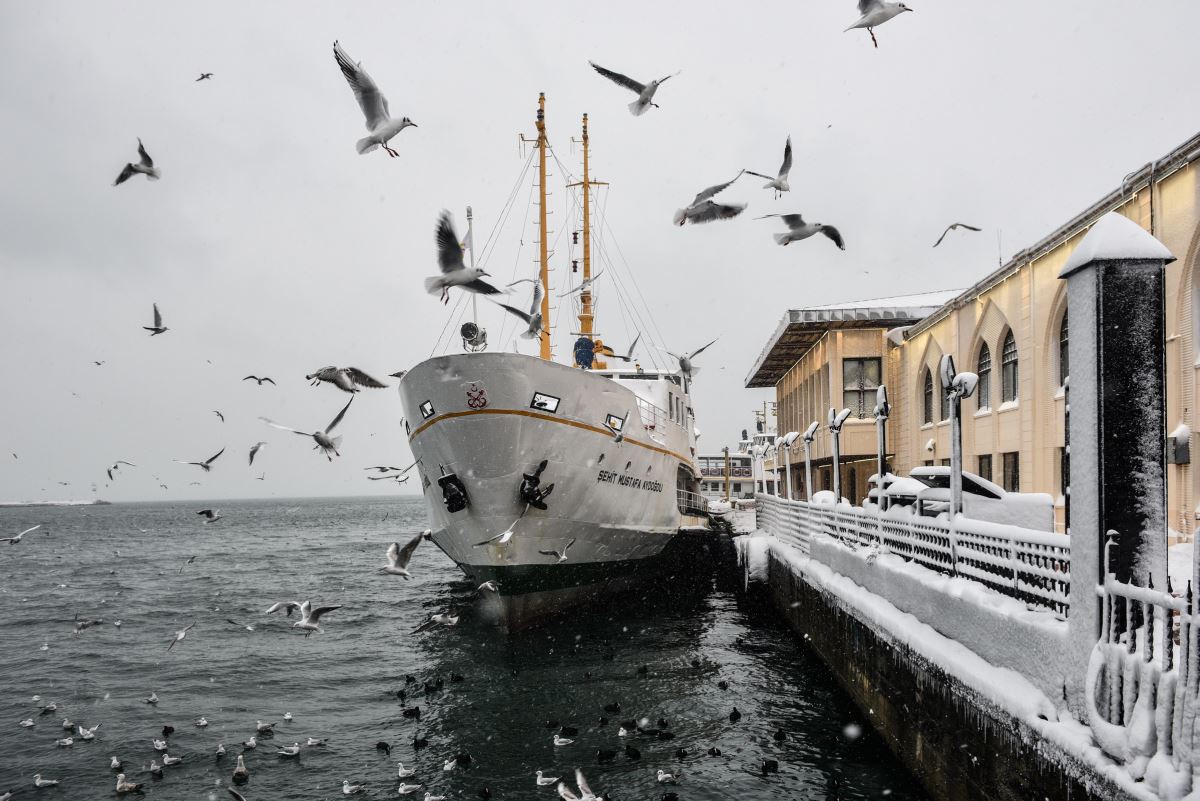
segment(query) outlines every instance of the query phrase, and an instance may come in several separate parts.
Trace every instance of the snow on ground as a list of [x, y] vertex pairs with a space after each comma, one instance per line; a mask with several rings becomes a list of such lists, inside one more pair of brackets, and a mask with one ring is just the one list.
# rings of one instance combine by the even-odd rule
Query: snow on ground
[[1190, 543], [1182, 543], [1169, 547], [1167, 552], [1168, 564], [1168, 572], [1175, 592], [1182, 594], [1192, 576], [1192, 571], [1194, 544]]

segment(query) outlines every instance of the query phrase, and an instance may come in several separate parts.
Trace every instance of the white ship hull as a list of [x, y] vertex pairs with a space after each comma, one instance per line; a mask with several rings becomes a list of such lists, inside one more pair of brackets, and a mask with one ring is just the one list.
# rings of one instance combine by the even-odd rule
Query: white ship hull
[[[655, 573], [655, 561], [684, 527], [704, 522], [679, 501], [678, 489], [695, 489], [694, 433], [683, 382], [657, 374], [625, 382], [521, 354], [457, 354], [429, 359], [407, 373], [399, 384], [413, 452], [417, 459], [435, 543], [474, 581], [496, 581], [500, 590], [486, 601], [505, 625], [514, 629], [569, 607], [619, 593]], [[543, 460], [547, 465], [539, 477], [541, 491], [553, 484], [543, 510], [528, 505], [521, 495], [523, 476], [535, 473]], [[451, 513], [438, 478], [451, 473], [465, 491], [469, 505]], [[661, 392], [662, 408], [645, 400], [655, 391]], [[511, 528], [511, 539], [483, 544]], [[542, 552], [561, 552], [566, 547], [566, 560]]]

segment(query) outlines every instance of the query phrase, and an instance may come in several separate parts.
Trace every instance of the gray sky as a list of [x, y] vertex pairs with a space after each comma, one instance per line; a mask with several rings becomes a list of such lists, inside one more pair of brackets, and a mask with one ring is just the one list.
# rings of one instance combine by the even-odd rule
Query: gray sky
[[[6, 3], [0, 11], [0, 98], [3, 102], [0, 267], [4, 287], [0, 332], [6, 366], [0, 500], [90, 497], [91, 482], [110, 500], [395, 492], [363, 478], [363, 465], [408, 462], [395, 390], [364, 391], [345, 420], [343, 458], [330, 465], [296, 437], [264, 426], [260, 414], [303, 429], [326, 425], [347, 397], [328, 386], [310, 390], [302, 376], [325, 364], [356, 365], [381, 377], [426, 358], [451, 314], [420, 285], [436, 268], [433, 230], [438, 210], [476, 208], [478, 244], [493, 227], [522, 168], [516, 134], [531, 133], [538, 91], [547, 92], [549, 133], [562, 163], [578, 171], [580, 152], [569, 145], [582, 112], [590, 112], [594, 177], [613, 183], [604, 200], [609, 225], [671, 350], [692, 349], [719, 334], [722, 340], [701, 357], [694, 402], [707, 450], [731, 443], [769, 392], [742, 390], [741, 381], [788, 307], [967, 285], [997, 265], [997, 228], [1005, 257], [1047, 233], [1140, 166], [1196, 132], [1200, 116], [1187, 90], [1200, 3], [914, 0], [917, 10], [879, 28], [877, 51], [864, 31], [841, 32], [858, 17], [853, 0], [751, 4], [553, 3]], [[796, 151], [791, 193], [778, 202], [752, 178], [721, 197], [751, 203], [742, 219], [674, 229], [670, 215], [701, 189], [746, 168], [773, 173], [789, 133]], [[331, 54], [334, 38], [366, 67], [388, 97], [392, 112], [418, 122], [392, 142], [402, 157], [355, 153], [363, 119]], [[531, 273], [534, 238], [526, 182], [486, 266], [500, 278]], [[839, 227], [848, 245], [844, 254], [822, 237], [778, 248], [760, 214], [795, 211]], [[634, 119], [624, 107], [634, 96], [590, 71], [588, 59], [644, 80], [683, 70], [659, 91], [660, 108]], [[141, 136], [164, 177], [111, 185]], [[567, 190], [556, 188], [552, 224], [561, 234], [552, 284], [569, 281]], [[633, 336], [609, 287], [597, 322], [618, 347]], [[959, 220], [986, 227], [929, 248], [946, 223]], [[142, 329], [156, 300], [171, 331], [151, 340]], [[229, 447], [210, 476], [170, 460], [205, 458]], [[119, 457], [139, 464], [106, 488], [103, 468]], [[569, 360], [568, 321], [561, 316], [556, 353]], [[250, 443], [269, 440], [251, 472], [244, 461]], [[500, 312], [480, 313], [498, 346], [501, 327]], [[275, 377], [276, 388], [239, 382], [248, 372]]]

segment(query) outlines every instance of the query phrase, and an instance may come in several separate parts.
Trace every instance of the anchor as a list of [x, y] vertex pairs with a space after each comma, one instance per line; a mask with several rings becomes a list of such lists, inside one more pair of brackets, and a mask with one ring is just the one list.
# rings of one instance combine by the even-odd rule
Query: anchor
[[544, 458], [533, 473], [525, 473], [519, 489], [519, 497], [528, 506], [544, 511], [548, 509], [545, 499], [549, 497], [554, 488], [553, 482], [544, 488], [540, 488], [540, 477], [549, 464]]

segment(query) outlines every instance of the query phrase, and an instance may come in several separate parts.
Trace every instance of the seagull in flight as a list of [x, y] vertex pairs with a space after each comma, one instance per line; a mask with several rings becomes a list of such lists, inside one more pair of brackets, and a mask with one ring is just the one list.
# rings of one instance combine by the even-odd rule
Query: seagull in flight
[[331, 463], [333, 455], [341, 456], [337, 449], [342, 441], [342, 436], [333, 437], [329, 436], [333, 430], [341, 421], [355, 398], [352, 397], [325, 429], [314, 432], [305, 432], [276, 423], [264, 417], [259, 418], [273, 427], [312, 438], [316, 443], [315, 449], [320, 449], [326, 456]]
[[260, 387], [265, 382], [269, 383], [274, 386], [277, 384], [269, 377], [258, 377], [254, 375], [248, 375], [242, 379], [243, 381], [250, 380], [254, 380]]
[[304, 377], [317, 387], [321, 382], [328, 382], [348, 393], [355, 393], [359, 391], [358, 386], [373, 388], [384, 388], [388, 386], [359, 369], [354, 367], [339, 368], [335, 366], [326, 366]]
[[136, 174], [145, 174], [149, 180], [159, 180], [161, 173], [154, 165], [152, 158], [148, 154], [139, 137], [138, 142], [138, 150], [140, 157], [139, 164], [127, 163], [114, 182], [114, 186], [120, 185]]
[[414, 537], [401, 548], [398, 543], [393, 543], [387, 550], [388, 565], [380, 568], [378, 572], [393, 575], [399, 575], [406, 579], [412, 578], [408, 569], [408, 565], [414, 552], [423, 540], [431, 537], [431, 531], [427, 529], [421, 532]]
[[579, 286], [560, 294], [559, 297], [564, 297], [587, 289], [604, 273], [604, 269], [601, 270], [589, 278], [584, 280]]
[[24, 536], [29, 533], [36, 530], [42, 526], [38, 524], [15, 535], [4, 539], [4, 541], [11, 545], [19, 544]]
[[950, 231], [962, 228], [971, 231], [978, 232], [983, 229], [960, 222], [955, 222], [948, 226], [939, 237], [932, 247], [936, 248]]
[[205, 509], [197, 512], [196, 514], [206, 518], [205, 523], [206, 525], [214, 522], [222, 518], [218, 510], [209, 509]]
[[429, 619], [416, 628], [413, 633], [419, 633], [430, 629], [438, 625], [453, 627], [459, 622], [460, 616], [447, 613], [437, 613], [431, 615]]
[[858, 9], [860, 13], [860, 19], [843, 31], [846, 32], [855, 29], [866, 28], [870, 34], [874, 46], [878, 49], [878, 43], [874, 34], [874, 28], [905, 12], [914, 10], [902, 2], [891, 2], [887, 0], [858, 0]]
[[255, 457], [258, 451], [264, 446], [269, 443], [263, 441], [259, 441], [250, 448], [249, 455], [249, 465], [252, 465]]
[[181, 642], [185, 639], [187, 632], [193, 628], [195, 624], [195, 621], [175, 633], [174, 638], [169, 645], [167, 650], [169, 651], [177, 644]]
[[801, 214], [770, 214], [755, 219], [765, 219], [769, 217], [779, 217], [789, 229], [786, 233], [775, 233], [774, 238], [779, 245], [785, 246], [792, 242], [806, 239], [818, 233], [825, 235], [841, 250], [845, 250], [844, 241], [839, 231], [834, 226], [818, 223], [808, 223], [804, 221]]
[[195, 82], [212, 79], [213, 75], [214, 74], [210, 72], [201, 73]]
[[368, 153], [382, 146], [391, 158], [400, 155], [388, 145], [389, 141], [407, 127], [416, 126], [407, 116], [399, 119], [391, 117], [386, 98], [360, 63], [354, 62], [335, 40], [334, 45], [335, 60], [349, 84], [364, 115], [369, 135], [355, 143], [358, 154]]
[[213, 412], [221, 421], [223, 423], [225, 422], [225, 418], [221, 412], [217, 410], [213, 410]]
[[487, 295], [501, 294], [503, 292], [481, 278], [490, 274], [480, 268], [466, 267], [463, 257], [463, 251], [453, 225], [449, 211], [443, 211], [439, 217], [436, 232], [436, 240], [438, 251], [438, 263], [442, 275], [426, 278], [424, 283], [426, 291], [431, 294], [439, 294], [443, 303], [448, 303], [449, 289], [456, 286], [470, 292]]
[[618, 359], [625, 362], [629, 362], [633, 360], [633, 352], [640, 338], [640, 331], [628, 349], [625, 355], [617, 354], [609, 345], [603, 345], [600, 349], [600, 353], [606, 357]]
[[561, 552], [552, 550], [539, 550], [538, 553], [542, 555], [551, 556], [555, 557], [557, 559], [556, 564], [560, 564], [563, 562], [567, 561], [567, 552], [570, 546], [577, 541], [573, 538], [562, 548]]
[[[235, 621], [229, 618], [226, 618], [226, 622], [243, 629], [246, 631], [251, 632], [255, 631], [255, 626], [252, 624], [246, 624]], [[206, 721], [204, 725], [208, 725]]]
[[206, 472], [210, 472], [214, 461], [224, 453], [224, 447], [220, 451], [205, 461], [199, 462], [184, 462], [181, 460], [172, 460], [180, 463], [197, 466]]
[[401, 468], [392, 466], [370, 466], [363, 469], [369, 471], [373, 470], [382, 473], [393, 472], [397, 472], [401, 474], [407, 473], [416, 463], [415, 461], [414, 463], [405, 468]]
[[113, 465], [106, 470], [108, 476], [110, 481], [114, 479], [113, 473], [118, 470], [120, 465], [122, 464], [133, 467], [136, 467], [136, 465], [125, 460], [117, 460]]
[[676, 210], [673, 220], [674, 224], [681, 226], [688, 222], [695, 224], [706, 223], [721, 219], [730, 219], [739, 215], [745, 210], [747, 204], [721, 204], [714, 202], [711, 198], [736, 182], [746, 170], [742, 170], [730, 181], [709, 187], [698, 193], [687, 208]]
[[670, 78], [679, 74], [678, 72], [660, 79], [652, 81], [648, 84], [642, 84], [627, 76], [605, 68], [593, 62], [588, 61], [595, 71], [617, 84], [636, 93], [639, 97], [628, 106], [630, 112], [635, 116], [642, 116], [651, 106], [658, 108], [657, 104], [651, 101], [660, 85]]
[[300, 606], [301, 619], [292, 624], [293, 629], [298, 628], [304, 630], [306, 637], [313, 633], [323, 632], [319, 625], [319, 620], [323, 615], [341, 608], [341, 605], [313, 608], [310, 601], [305, 600]]
[[156, 303], [153, 303], [153, 326], [143, 326], [144, 330], [150, 331], [152, 336], [158, 335], [165, 332], [169, 329], [162, 324], [162, 317]]
[[699, 368], [693, 365], [693, 360], [705, 350], [718, 340], [714, 339], [702, 347], [688, 354], [680, 355], [668, 351], [664, 351], [678, 360], [680, 373], [686, 377], [690, 378], [699, 372]]
[[540, 308], [544, 295], [544, 288], [540, 282], [535, 282], [529, 313], [527, 313], [510, 305], [501, 303], [500, 306], [525, 322], [528, 328], [519, 335], [523, 338], [532, 339], [541, 335], [543, 324], [543, 316]]
[[183, 565], [182, 564], [177, 574], [182, 574], [183, 570], [189, 565], [193, 564], [198, 556], [193, 555], [187, 559]]
[[773, 188], [778, 198], [782, 192], [791, 191], [788, 182], [788, 178], [792, 164], [792, 148], [790, 136], [786, 139], [783, 161], [776, 177], [771, 176], [749, 170], [745, 170], [746, 174], [752, 175], [768, 180], [763, 188]]

